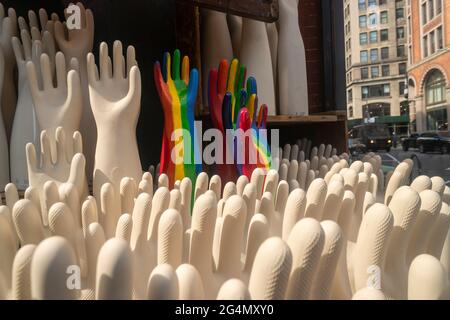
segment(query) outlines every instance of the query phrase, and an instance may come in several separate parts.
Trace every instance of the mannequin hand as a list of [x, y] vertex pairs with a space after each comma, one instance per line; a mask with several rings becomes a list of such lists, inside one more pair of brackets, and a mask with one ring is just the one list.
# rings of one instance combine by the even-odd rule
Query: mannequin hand
[[31, 31], [32, 36], [34, 41], [37, 36], [39, 40], [47, 30], [54, 39], [54, 25], [56, 21], [59, 21], [59, 17], [56, 13], [52, 13], [50, 21], [46, 10], [41, 8], [39, 11], [39, 19], [34, 11], [30, 10], [28, 12], [28, 16], [29, 24], [23, 17], [19, 17], [17, 23], [18, 21], [19, 30], [24, 30]]
[[32, 43], [33, 42], [38, 40], [42, 42], [42, 52], [47, 53], [50, 58], [52, 69], [52, 75], [55, 71], [55, 56], [56, 52], [55, 33], [55, 29], [54, 22], [59, 20], [58, 15], [54, 14], [52, 16], [52, 20], [48, 20], [47, 12], [43, 9], [39, 9], [39, 16], [40, 26], [35, 12], [31, 10], [28, 13], [28, 17], [29, 23], [27, 23], [23, 17], [19, 17], [18, 22], [21, 35], [23, 31], [27, 31], [31, 36]]
[[31, 34], [32, 41], [39, 40], [42, 42], [44, 52], [49, 54], [52, 62], [54, 63], [54, 59], [56, 51], [56, 45], [54, 35], [54, 23], [59, 20], [58, 16], [54, 13], [51, 20], [48, 19], [47, 12], [43, 9], [39, 9], [39, 21], [34, 11], [28, 11], [28, 17], [29, 23], [22, 17], [18, 18], [19, 31], [25, 30]]
[[[82, 139], [79, 132], [75, 132], [72, 138], [66, 141], [65, 134], [63, 128], [57, 128], [55, 135], [56, 137], [56, 162], [52, 161], [49, 136], [45, 130], [41, 132], [41, 163], [39, 164], [36, 154], [35, 146], [30, 143], [27, 144], [26, 149], [29, 182], [31, 187], [36, 187], [42, 196], [45, 182], [50, 181], [54, 181], [58, 186], [66, 182], [74, 184], [77, 188], [80, 195], [84, 195], [87, 189], [85, 171], [85, 159], [82, 153]], [[68, 154], [69, 144], [72, 144], [73, 153]]]
[[0, 44], [3, 50], [4, 55], [5, 59], [5, 64], [6, 66], [10, 65], [11, 70], [14, 66], [14, 58], [13, 51], [11, 43], [11, 38], [17, 35], [17, 16], [15, 11], [12, 7], [8, 9], [8, 14], [9, 15], [5, 16], [5, 11], [3, 6], [0, 2]]
[[[21, 32], [21, 40], [14, 36], [11, 40], [18, 68], [19, 78], [19, 87], [18, 85], [19, 97], [21, 92], [26, 84], [27, 79], [26, 70], [26, 63], [32, 61], [37, 62], [42, 53], [42, 44], [40, 40], [32, 40], [28, 31], [23, 29]], [[40, 73], [40, 68], [36, 71]]]
[[221, 60], [218, 70], [214, 69], [210, 71], [209, 76], [209, 96], [208, 94], [211, 117], [214, 127], [218, 129], [223, 133], [225, 132], [222, 117], [222, 112], [223, 102], [226, 92], [226, 85], [228, 73], [228, 68], [229, 68], [227, 60]]
[[[49, 56], [45, 54], [41, 55], [39, 63], [29, 61], [26, 65], [29, 84], [35, 107], [40, 129], [47, 131], [51, 144], [52, 155], [56, 156], [56, 149], [55, 132], [58, 127], [63, 127], [69, 136], [79, 129], [82, 111], [82, 98], [80, 82], [78, 72], [78, 64], [76, 60], [72, 58], [71, 65], [71, 70], [67, 72], [64, 54], [59, 51], [56, 56], [56, 81], [54, 81], [51, 70]], [[37, 71], [41, 69], [42, 75], [42, 79]], [[70, 152], [71, 145], [67, 146]]]
[[[183, 143], [182, 154], [179, 155], [185, 157], [185, 150], [190, 149], [190, 159], [185, 159], [184, 164], [176, 164], [174, 171], [169, 167], [175, 164], [163, 165], [162, 168], [168, 168], [167, 173], [175, 171], [175, 177], [169, 175], [170, 180], [180, 180], [185, 176], [190, 177], [195, 182], [196, 171], [201, 171], [201, 165], [194, 165], [195, 159], [194, 153], [200, 152], [195, 140], [194, 115], [194, 111], [198, 88], [198, 73], [196, 69], [192, 69], [189, 76], [189, 59], [184, 57], [181, 69], [181, 77], [180, 74], [180, 51], [175, 50], [173, 60], [173, 65], [171, 65], [171, 57], [169, 53], [165, 54], [162, 70], [158, 62], [155, 64], [154, 73], [155, 81], [163, 108], [165, 117], [165, 125], [164, 134], [167, 140], [162, 144], [169, 147], [163, 147], [164, 154], [171, 153], [176, 143]], [[181, 137], [181, 141], [174, 143], [171, 138], [173, 131], [182, 129], [190, 132], [190, 143]]]
[[[131, 117], [131, 123], [136, 124], [139, 113], [141, 92], [140, 78], [140, 74], [135, 57], [135, 52], [133, 47], [129, 46], [127, 50], [127, 66], [124, 65], [124, 58], [122, 54], [122, 45], [120, 41], [114, 41], [113, 55], [114, 75], [112, 71], [111, 59], [108, 55], [108, 48], [106, 43], [100, 44], [100, 73], [95, 64], [94, 55], [89, 52], [88, 59], [88, 67], [89, 89], [91, 104], [98, 130], [102, 130], [98, 123], [108, 123], [113, 119], [120, 122], [124, 121], [123, 116]], [[125, 66], [128, 70], [124, 75]]]
[[5, 63], [3, 73], [3, 88], [1, 97], [2, 101], [1, 108], [7, 139], [10, 139], [17, 100], [16, 85], [14, 79], [14, 72], [16, 63], [12, 47], [11, 40], [12, 36], [17, 36], [17, 17], [14, 9], [10, 8], [6, 17], [4, 7], [0, 4], [0, 45], [3, 51], [4, 59]]
[[128, 46], [126, 62], [122, 52], [122, 45], [120, 41], [114, 41], [112, 61], [108, 54], [108, 48], [106, 42], [100, 45], [99, 71], [95, 63], [93, 53], [88, 53], [88, 73], [90, 102], [97, 129], [97, 144], [95, 154], [94, 185], [94, 195], [98, 196], [102, 185], [107, 182], [111, 182], [113, 168], [118, 168], [122, 177], [130, 177], [136, 181], [140, 180], [142, 173], [135, 133], [140, 109], [141, 89], [141, 83], [140, 72], [135, 59], [135, 52], [132, 46]]
[[226, 130], [232, 128], [231, 113], [232, 112], [231, 105], [231, 94], [226, 92], [227, 86], [227, 81], [229, 65], [227, 60], [221, 60], [218, 70], [211, 70], [209, 77], [209, 103], [212, 123], [214, 127], [222, 132], [223, 136], [223, 147], [222, 164], [217, 164], [218, 173], [224, 182], [233, 181], [236, 179], [236, 170], [234, 165], [226, 164], [226, 154], [232, 150], [227, 148], [226, 134]]
[[[90, 9], [85, 9], [82, 3], [76, 3], [80, 7], [81, 19], [81, 29], [72, 29], [68, 30], [65, 23], [64, 24], [56, 20], [54, 28], [55, 30], [55, 38], [59, 47], [68, 59], [73, 57], [77, 58], [80, 64], [84, 64], [87, 54], [92, 50], [94, 35], [94, 20], [92, 12]], [[66, 20], [69, 15], [66, 9], [65, 12]]]
[[241, 97], [246, 75], [246, 70], [245, 66], [241, 65], [237, 59], [233, 59], [229, 68], [228, 78], [227, 85], [227, 92], [231, 93], [232, 99], [231, 101], [232, 105], [232, 115], [233, 127], [236, 128], [238, 127], [237, 119], [239, 115], [239, 111], [242, 104]]

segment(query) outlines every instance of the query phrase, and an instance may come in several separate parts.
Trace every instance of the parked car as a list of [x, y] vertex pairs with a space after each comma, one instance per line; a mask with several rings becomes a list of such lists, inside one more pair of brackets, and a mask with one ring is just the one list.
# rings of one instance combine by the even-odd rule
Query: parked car
[[358, 146], [364, 146], [368, 150], [374, 151], [381, 150], [385, 150], [389, 152], [392, 146], [392, 139], [388, 127], [384, 124], [364, 124], [366, 125], [355, 126], [349, 133], [349, 141], [351, 141], [351, 145]]
[[417, 133], [413, 133], [408, 137], [404, 137], [406, 138], [402, 139], [402, 147], [404, 151], [408, 151], [411, 148], [417, 148], [417, 139], [420, 135]]
[[439, 131], [437, 132], [426, 132], [420, 135], [417, 139], [417, 145], [421, 153], [431, 152], [435, 151], [440, 152], [443, 154], [446, 154], [450, 152], [450, 131]]

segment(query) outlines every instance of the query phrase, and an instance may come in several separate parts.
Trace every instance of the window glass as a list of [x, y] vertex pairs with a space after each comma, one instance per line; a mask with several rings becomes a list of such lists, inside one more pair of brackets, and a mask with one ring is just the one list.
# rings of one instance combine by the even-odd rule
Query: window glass
[[370, 14], [369, 15], [369, 19], [368, 23], [369, 27], [375, 27], [377, 24], [377, 15], [376, 13], [372, 13]]
[[397, 47], [397, 57], [404, 57], [405, 55], [405, 47], [402, 45], [401, 45]]
[[381, 58], [384, 59], [388, 59], [389, 57], [389, 47], [384, 47], [382, 48], [381, 49]]
[[430, 43], [430, 54], [434, 54], [436, 50], [435, 39], [435, 33], [433, 30], [432, 33], [431, 31], [429, 35]]
[[399, 63], [398, 67], [399, 71], [399, 75], [405, 75], [406, 73], [406, 63]]
[[403, 96], [405, 93], [405, 83], [406, 82], [402, 81], [400, 82], [399, 83], [399, 96]]
[[366, 8], [366, 0], [359, 0], [358, 4], [359, 10], [365, 10]]
[[405, 32], [404, 27], [398, 27], [397, 30], [397, 39], [404, 39], [405, 35]]
[[363, 67], [362, 69], [361, 67], [361, 79], [368, 79], [369, 75], [368, 73], [368, 69], [367, 67]]
[[376, 43], [378, 40], [378, 32], [376, 31], [371, 31], [370, 34], [370, 43]]
[[422, 17], [422, 24], [426, 24], [427, 22], [427, 2], [423, 3], [421, 7]]
[[382, 29], [380, 32], [380, 37], [381, 41], [387, 41], [388, 39], [388, 34], [389, 36], [388, 29]]
[[359, 26], [360, 28], [364, 28], [367, 27], [367, 17], [364, 15], [360, 16], [359, 17]]
[[428, 37], [429, 36], [425, 35], [422, 40], [422, 44], [423, 56], [426, 57], [428, 56]]
[[436, 4], [435, 13], [437, 15], [441, 13], [442, 11], [442, 0], [436, 0]]
[[445, 80], [441, 72], [436, 70], [429, 76], [426, 82], [426, 105], [428, 106], [442, 103], [446, 101], [445, 90]]
[[437, 49], [442, 49], [443, 47], [443, 41], [442, 26], [438, 28], [437, 29]]
[[382, 11], [380, 14], [380, 23], [383, 24], [387, 24], [388, 22], [388, 12], [386, 11]]
[[365, 51], [361, 51], [360, 54], [360, 62], [363, 63], [367, 63], [368, 61], [368, 51], [364, 50]]
[[367, 33], [360, 33], [360, 44], [362, 45], [367, 44], [368, 40]]
[[377, 66], [373, 66], [375, 67], [371, 67], [371, 77], [374, 78], [378, 78], [379, 76], [379, 67]]
[[378, 49], [371, 49], [370, 52], [370, 58], [371, 62], [375, 62], [378, 61]]

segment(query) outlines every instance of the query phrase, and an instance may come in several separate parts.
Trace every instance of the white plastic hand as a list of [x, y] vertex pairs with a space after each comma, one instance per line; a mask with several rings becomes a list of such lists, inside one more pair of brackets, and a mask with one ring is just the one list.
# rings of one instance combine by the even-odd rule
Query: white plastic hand
[[54, 23], [59, 20], [58, 16], [55, 14], [53, 14], [50, 21], [48, 18], [47, 12], [43, 9], [39, 9], [39, 21], [35, 12], [31, 10], [28, 13], [28, 24], [23, 17], [18, 17], [18, 22], [20, 33], [23, 29], [29, 32], [33, 41], [38, 40], [42, 41], [43, 47], [43, 51], [49, 54], [53, 61], [56, 51], [56, 44], [54, 36]]
[[[81, 87], [78, 72], [78, 63], [74, 58], [71, 62], [71, 70], [67, 72], [65, 58], [63, 53], [59, 52], [56, 55], [56, 80], [52, 77], [50, 60], [48, 55], [44, 54], [40, 57], [40, 63], [27, 62], [27, 73], [38, 122], [41, 130], [46, 130], [50, 139], [52, 155], [52, 159], [56, 162], [56, 149], [55, 132], [58, 127], [63, 127], [66, 134], [71, 136], [79, 129], [82, 112], [82, 98]], [[73, 152], [69, 143], [67, 157]], [[39, 76], [37, 70], [42, 70], [42, 80]]]
[[134, 49], [131, 45], [127, 50], [126, 67], [122, 51], [122, 45], [120, 41], [115, 41], [113, 51], [113, 64], [108, 54], [108, 48], [105, 42], [100, 45], [100, 73], [98, 70], [92, 53], [88, 53], [88, 69], [90, 101], [96, 124], [98, 137], [95, 155], [94, 184], [94, 196], [98, 196], [101, 185], [111, 180], [111, 173], [114, 168], [119, 168], [121, 177], [130, 177], [139, 182], [142, 174], [136, 138], [136, 127], [140, 109], [141, 89], [140, 71], [136, 64]]
[[[80, 195], [84, 195], [87, 189], [85, 171], [85, 159], [82, 153], [82, 142], [80, 132], [75, 132], [72, 138], [66, 141], [64, 130], [61, 128], [57, 128], [56, 133], [56, 162], [52, 161], [50, 146], [50, 140], [46, 131], [41, 131], [41, 164], [38, 162], [34, 145], [29, 142], [26, 147], [26, 153], [30, 186], [35, 187], [39, 192], [43, 196], [44, 188], [44, 184], [48, 181], [54, 181], [58, 186], [66, 182], [74, 184], [77, 188]], [[73, 153], [69, 158], [67, 155], [67, 144], [72, 144]]]
[[[2, 150], [0, 157], [0, 191], [3, 191], [5, 186], [9, 181], [9, 154], [8, 150], [7, 137], [6, 133], [2, 113], [0, 109], [0, 150]], [[5, 62], [4, 58], [3, 51], [0, 46], [0, 97], [2, 90], [3, 86], [4, 74]]]
[[[34, 11], [30, 10], [28, 12], [28, 18], [29, 22], [27, 23], [23, 17], [19, 17], [17, 22], [20, 30], [24, 29], [31, 32], [33, 38], [39, 34], [39, 36], [43, 34], [46, 31], [50, 32], [51, 35], [54, 36], [54, 25], [56, 21], [59, 21], [59, 16], [54, 12], [49, 19], [48, 15], [45, 9], [40, 8], [38, 13], [39, 18]], [[34, 28], [37, 30], [33, 31], [33, 29]]]
[[[96, 128], [90, 105], [88, 83], [86, 63], [86, 55], [92, 51], [94, 36], [94, 18], [91, 10], [85, 8], [81, 3], [77, 3], [80, 9], [81, 19], [81, 29], [68, 29], [65, 23], [55, 21], [55, 40], [60, 50], [64, 53], [66, 60], [66, 64], [69, 65], [72, 58], [76, 58], [79, 63], [79, 74], [80, 78], [83, 102], [83, 109], [80, 130], [81, 134], [85, 137], [84, 150], [87, 162], [87, 171], [92, 173], [94, 165], [94, 159], [96, 139]], [[65, 14], [66, 20], [69, 15], [66, 9]]]
[[16, 65], [11, 42], [11, 38], [17, 35], [17, 18], [15, 10], [12, 8], [7, 9], [9, 14], [5, 15], [5, 10], [2, 4], [0, 2], [0, 45], [2, 48], [5, 62], [2, 101], [1, 107], [6, 131], [7, 137], [11, 136], [12, 125], [17, 98], [16, 94], [16, 90], [14, 82], [14, 70]]
[[39, 141], [39, 130], [35, 114], [29, 86], [27, 80], [26, 67], [26, 63], [30, 61], [38, 61], [42, 51], [42, 44], [40, 40], [32, 40], [27, 30], [21, 30], [21, 41], [16, 37], [11, 38], [18, 69], [18, 97], [11, 137], [10, 148], [11, 170], [11, 181], [16, 184], [18, 188], [23, 190], [28, 186], [27, 175], [27, 170], [25, 154], [25, 147], [26, 143], [31, 142], [37, 146]]

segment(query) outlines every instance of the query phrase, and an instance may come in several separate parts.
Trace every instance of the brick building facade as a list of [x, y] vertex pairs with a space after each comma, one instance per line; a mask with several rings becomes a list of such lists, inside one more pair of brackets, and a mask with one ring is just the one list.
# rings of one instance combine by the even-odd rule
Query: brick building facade
[[450, 0], [408, 0], [407, 12], [408, 18], [408, 89], [410, 110], [410, 117], [414, 130], [421, 132], [429, 130], [448, 130], [448, 122], [450, 115]]

